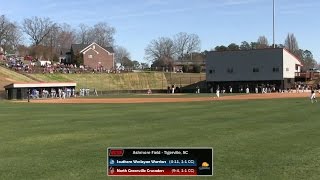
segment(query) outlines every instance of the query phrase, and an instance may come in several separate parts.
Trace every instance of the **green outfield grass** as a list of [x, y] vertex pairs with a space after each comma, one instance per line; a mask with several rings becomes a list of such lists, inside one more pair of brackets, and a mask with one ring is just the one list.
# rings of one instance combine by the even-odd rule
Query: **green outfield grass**
[[[320, 104], [312, 104], [306, 99], [283, 99], [276, 100], [232, 101], [179, 103], [125, 104], [38, 104], [16, 103], [4, 101], [0, 102], [0, 179], [59, 179], [176, 179], [210, 179], [223, 180], [238, 179], [242, 180], [261, 179], [270, 180], [279, 179], [283, 180], [320, 179]], [[106, 176], [106, 149], [111, 146], [143, 146], [214, 147], [214, 165], [215, 173], [214, 177], [192, 178], [170, 178], [166, 177], [154, 178], [111, 178]]]

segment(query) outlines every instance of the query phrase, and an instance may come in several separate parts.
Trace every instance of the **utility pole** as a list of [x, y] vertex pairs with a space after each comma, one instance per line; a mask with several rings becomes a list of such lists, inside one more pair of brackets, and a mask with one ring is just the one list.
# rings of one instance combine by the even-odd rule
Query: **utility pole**
[[273, 0], [273, 48], [275, 48], [275, 0]]

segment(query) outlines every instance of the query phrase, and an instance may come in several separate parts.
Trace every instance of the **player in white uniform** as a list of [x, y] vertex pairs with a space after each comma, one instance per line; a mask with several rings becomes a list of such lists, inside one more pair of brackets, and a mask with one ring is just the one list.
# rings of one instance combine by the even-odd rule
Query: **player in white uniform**
[[250, 92], [249, 88], [247, 86], [246, 91], [246, 93], [249, 94]]
[[310, 99], [312, 103], [317, 102], [316, 98], [316, 94], [314, 90], [311, 91], [311, 95]]
[[216, 91], [216, 95], [218, 99], [220, 96], [220, 91], [219, 86]]

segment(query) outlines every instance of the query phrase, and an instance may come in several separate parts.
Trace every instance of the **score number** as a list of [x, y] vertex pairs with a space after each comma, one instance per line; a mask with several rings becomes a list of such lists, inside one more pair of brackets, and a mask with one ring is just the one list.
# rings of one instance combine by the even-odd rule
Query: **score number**
[[175, 173], [193, 173], [196, 171], [193, 169], [172, 169], [172, 171], [170, 172]]
[[195, 161], [193, 160], [169, 160], [169, 163], [172, 164], [195, 164]]

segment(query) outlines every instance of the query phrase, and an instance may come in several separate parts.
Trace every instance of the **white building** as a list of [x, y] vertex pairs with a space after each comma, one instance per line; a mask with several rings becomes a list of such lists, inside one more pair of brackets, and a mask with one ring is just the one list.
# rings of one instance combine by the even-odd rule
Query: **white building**
[[258, 86], [263, 86], [270, 85], [274, 86], [278, 89], [284, 89], [291, 88], [294, 84], [295, 78], [295, 74], [301, 70], [302, 63], [299, 59], [285, 49], [281, 48], [274, 49], [270, 48], [270, 49], [245, 50], [239, 51], [222, 51], [224, 52], [213, 51], [209, 53], [206, 59], [206, 77], [208, 84], [215, 88], [219, 87], [220, 88], [224, 87], [226, 88], [231, 87], [235, 90], [249, 86], [250, 90]]
[[39, 66], [46, 66], [51, 65], [51, 61], [44, 60], [40, 60], [37, 62]]

